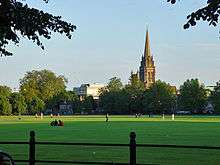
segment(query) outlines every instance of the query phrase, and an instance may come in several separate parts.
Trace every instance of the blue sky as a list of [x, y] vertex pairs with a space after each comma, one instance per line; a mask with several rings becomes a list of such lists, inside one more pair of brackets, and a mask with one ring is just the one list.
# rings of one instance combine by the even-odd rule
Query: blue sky
[[219, 28], [211, 28], [205, 23], [199, 23], [196, 27], [189, 30], [183, 30], [182, 26], [186, 21], [186, 16], [192, 11], [204, 5], [206, 3], [199, 0], [192, 1], [190, 0], [185, 0], [173, 6], [169, 4], [164, 0], [82, 0], [50, 0], [49, 4], [45, 4], [40, 0], [25, 0], [29, 5], [52, 13], [56, 15], [62, 15], [64, 20], [71, 22], [77, 26], [77, 30], [73, 34], [72, 41], [59, 34], [54, 34], [51, 40], [42, 40], [46, 48], [44, 51], [26, 39], [22, 39], [18, 47], [10, 44], [9, 49], [15, 54], [11, 57], [4, 57], [0, 58], [0, 84], [9, 86], [12, 88], [18, 88], [19, 84], [19, 79], [22, 78], [27, 71], [44, 69], [48, 69], [53, 71], [59, 75], [63, 75], [68, 78], [69, 82], [67, 85], [69, 89], [82, 83], [91, 83], [95, 82], [104, 83], [108, 82], [109, 78], [116, 76], [121, 78], [123, 83], [127, 83], [130, 75], [131, 70], [137, 70], [140, 64], [140, 59], [143, 52], [147, 24], [149, 27], [151, 50], [154, 56], [157, 74], [156, 77], [178, 87], [188, 78], [198, 78], [206, 85], [212, 85], [220, 79], [219, 75], [220, 71], [220, 51]]

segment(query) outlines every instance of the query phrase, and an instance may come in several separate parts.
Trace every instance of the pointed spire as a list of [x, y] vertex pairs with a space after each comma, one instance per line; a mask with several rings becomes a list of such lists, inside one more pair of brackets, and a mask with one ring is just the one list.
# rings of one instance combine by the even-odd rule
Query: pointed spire
[[146, 35], [145, 46], [144, 55], [147, 60], [147, 57], [151, 56], [150, 48], [149, 35], [148, 29], [147, 28]]

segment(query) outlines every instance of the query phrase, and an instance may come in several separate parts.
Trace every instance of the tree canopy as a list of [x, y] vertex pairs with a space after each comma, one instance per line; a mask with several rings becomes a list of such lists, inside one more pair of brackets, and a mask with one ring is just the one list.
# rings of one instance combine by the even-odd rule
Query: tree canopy
[[[210, 24], [209, 25], [217, 26], [220, 12], [220, 0], [205, 0], [207, 1], [207, 5], [193, 12], [189, 15], [187, 17], [188, 21], [187, 22], [184, 26], [184, 29], [188, 29], [191, 26], [195, 26], [198, 21], [201, 20], [206, 21]], [[174, 4], [178, 1], [176, 0], [167, 0], [167, 2]]]
[[143, 105], [146, 112], [147, 110], [150, 114], [152, 112], [155, 113], [171, 113], [174, 111], [175, 107], [176, 94], [173, 91], [172, 87], [168, 84], [159, 80], [154, 84], [150, 87], [150, 88], [146, 90], [143, 96]]
[[114, 77], [110, 79], [108, 85], [107, 86], [107, 90], [110, 91], [120, 91], [118, 90], [122, 89], [123, 85], [120, 78]]
[[66, 87], [65, 84], [67, 81], [67, 79], [63, 76], [56, 76], [54, 72], [48, 70], [44, 70], [38, 71], [34, 70], [30, 72], [27, 72], [24, 77], [20, 81], [20, 88], [21, 92], [24, 96], [26, 100], [27, 101], [31, 101], [33, 97], [37, 97], [45, 102], [52, 98], [53, 96], [57, 95], [61, 92], [65, 90]]
[[201, 112], [204, 108], [207, 102], [207, 92], [204, 85], [200, 83], [198, 79], [192, 79], [184, 82], [184, 84], [180, 86], [180, 93], [178, 101], [179, 101], [179, 105], [181, 109], [186, 110], [193, 112], [197, 112], [195, 113]]
[[[43, 37], [50, 40], [52, 32], [57, 32], [66, 35], [70, 40], [71, 34], [76, 28], [76, 26], [62, 20], [60, 16], [55, 16], [51, 14], [42, 11], [34, 8], [30, 8], [28, 5], [23, 2], [18, 2], [18, 0], [0, 0], [0, 55], [8, 56], [13, 54], [7, 50], [6, 47], [10, 42], [17, 44], [20, 42], [20, 36], [26, 37], [31, 40], [43, 49], [45, 48], [40, 40], [40, 37]], [[44, 0], [42, 1], [48, 2], [48, 0]]]
[[12, 112], [12, 108], [10, 103], [7, 97], [0, 95], [0, 115], [11, 115]]
[[9, 98], [12, 108], [12, 113], [16, 115], [25, 114], [26, 114], [27, 110], [26, 112], [27, 108], [26, 110], [27, 106], [27, 104], [26, 104], [24, 96], [20, 93], [17, 93], [15, 92], [11, 94], [10, 99]]
[[210, 97], [210, 99], [214, 106], [215, 111], [218, 113], [220, 113], [220, 82], [217, 82], [215, 88], [214, 86], [214, 91], [212, 93]]
[[[122, 88], [117, 88], [117, 90], [104, 90], [101, 92], [100, 99], [100, 104], [105, 111], [112, 114], [145, 114], [150, 112], [155, 113], [171, 113], [174, 108], [175, 104], [176, 97], [176, 93], [174, 93], [172, 87], [168, 84], [164, 82], [160, 81], [158, 81], [148, 89], [144, 88], [143, 89], [143, 85], [136, 81], [134, 81]], [[111, 83], [111, 78], [110, 81]]]
[[0, 95], [5, 96], [3, 97], [9, 98], [12, 92], [11, 88], [6, 86], [1, 86], [0, 84]]

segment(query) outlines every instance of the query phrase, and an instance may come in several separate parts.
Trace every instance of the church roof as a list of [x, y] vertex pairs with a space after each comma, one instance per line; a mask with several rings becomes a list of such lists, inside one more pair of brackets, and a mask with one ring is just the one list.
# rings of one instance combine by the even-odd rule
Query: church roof
[[146, 36], [145, 44], [144, 57], [146, 58], [151, 56], [150, 47], [149, 34], [148, 30], [147, 29]]

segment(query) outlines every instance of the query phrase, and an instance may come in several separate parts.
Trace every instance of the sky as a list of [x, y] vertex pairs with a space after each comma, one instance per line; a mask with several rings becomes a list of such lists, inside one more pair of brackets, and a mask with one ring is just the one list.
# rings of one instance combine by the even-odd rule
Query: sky
[[156, 78], [167, 82], [178, 87], [187, 79], [198, 78], [203, 83], [208, 86], [213, 85], [220, 79], [219, 75], [220, 71], [220, 50], [219, 27], [209, 27], [207, 23], [200, 22], [197, 26], [184, 31], [183, 26], [186, 21], [186, 16], [193, 11], [205, 5], [206, 0], [187, 0], [181, 1], [175, 5], [168, 4], [165, 0], [70, 0], [52, 0], [47, 4], [40, 0], [26, 0], [30, 7], [37, 8], [51, 13], [55, 15], [61, 15], [63, 19], [77, 26], [77, 30], [74, 32], [71, 41], [61, 34], [53, 34], [52, 39], [48, 40], [42, 39], [45, 49], [44, 51], [30, 41], [22, 37], [19, 46], [12, 44], [7, 48], [15, 54], [10, 57], [0, 57], [0, 85], [7, 85], [13, 89], [19, 87], [19, 80], [24, 77], [27, 71], [47, 69], [52, 71], [59, 75], [64, 75], [69, 81], [67, 85], [69, 90], [84, 83], [107, 83], [109, 79], [115, 76], [120, 78], [124, 84], [128, 83], [129, 76], [132, 70], [135, 71], [139, 68], [141, 56], [144, 50], [145, 35], [147, 27], [149, 31], [151, 51], [154, 57], [156, 66]]

